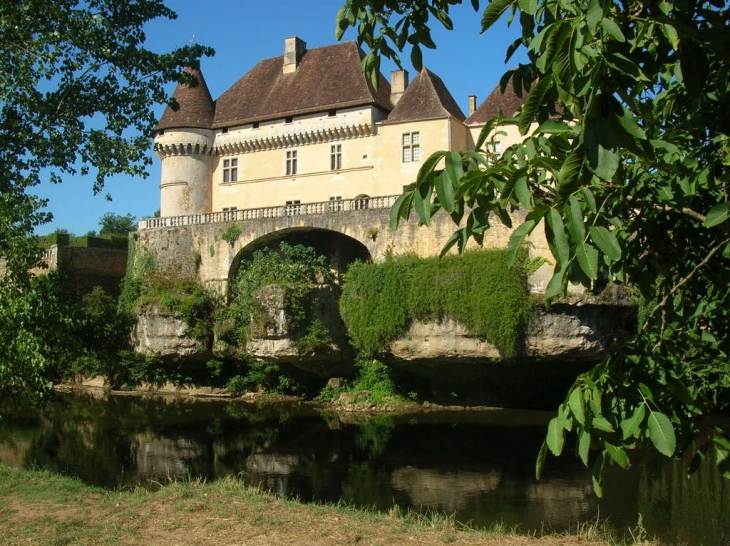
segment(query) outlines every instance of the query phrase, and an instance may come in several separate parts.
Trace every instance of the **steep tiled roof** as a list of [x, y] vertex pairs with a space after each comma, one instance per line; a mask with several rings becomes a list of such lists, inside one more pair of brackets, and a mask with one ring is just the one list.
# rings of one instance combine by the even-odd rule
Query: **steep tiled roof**
[[510, 83], [505, 89], [504, 93], [500, 93], [500, 87], [498, 84], [487, 98], [474, 112], [465, 122], [470, 125], [483, 125], [501, 112], [503, 115], [508, 117], [513, 116], [516, 111], [524, 102], [526, 98], [526, 92], [521, 99], [516, 95], [514, 91], [513, 87]]
[[434, 119], [452, 117], [463, 121], [465, 116], [441, 79], [436, 75], [424, 67], [406, 90], [389, 116], [385, 123], [396, 123], [429, 119]]
[[374, 90], [360, 70], [360, 64], [364, 54], [354, 41], [306, 50], [295, 72], [282, 74], [283, 56], [262, 60], [217, 99], [213, 127], [218, 128], [233, 125], [348, 107], [373, 104], [389, 111], [392, 107], [390, 100], [390, 85], [381, 75], [378, 89]]
[[198, 84], [192, 87], [182, 83], [178, 85], [173, 95], [180, 107], [176, 112], [169, 105], [165, 110], [155, 130], [174, 128], [211, 128], [214, 116], [215, 106], [202, 73], [198, 70], [189, 68], [185, 71], [197, 78]]

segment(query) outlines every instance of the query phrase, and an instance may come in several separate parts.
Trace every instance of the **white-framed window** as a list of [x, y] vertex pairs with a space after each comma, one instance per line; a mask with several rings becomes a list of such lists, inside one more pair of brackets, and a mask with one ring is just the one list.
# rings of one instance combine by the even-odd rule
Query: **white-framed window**
[[421, 160], [420, 145], [420, 133], [417, 132], [402, 133], [402, 160], [404, 163], [409, 162], [417, 162]]
[[340, 170], [342, 167], [342, 144], [336, 144], [331, 146], [331, 170]]
[[501, 142], [499, 141], [491, 141], [487, 143], [487, 152], [491, 154], [500, 154], [501, 152]]
[[300, 214], [301, 207], [300, 206], [301, 201], [298, 199], [294, 200], [287, 200], [285, 203], [285, 212], [287, 216], [291, 216]]
[[343, 210], [342, 196], [331, 196], [329, 199], [329, 208], [330, 212], [338, 212]]
[[234, 182], [238, 180], [238, 158], [233, 158], [229, 159], [223, 159], [223, 182]]
[[293, 175], [297, 174], [297, 150], [286, 151], [286, 175]]

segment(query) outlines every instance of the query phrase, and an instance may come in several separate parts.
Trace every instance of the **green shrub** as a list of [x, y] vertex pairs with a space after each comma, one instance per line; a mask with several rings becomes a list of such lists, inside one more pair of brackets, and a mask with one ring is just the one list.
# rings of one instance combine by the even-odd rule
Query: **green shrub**
[[221, 238], [225, 241], [230, 245], [233, 246], [235, 242], [242, 233], [243, 229], [239, 224], [229, 223]]
[[496, 347], [505, 358], [514, 356], [517, 344], [531, 313], [531, 305], [527, 288], [527, 266], [524, 256], [512, 267], [507, 267], [505, 250], [482, 250], [441, 258], [418, 259], [412, 256], [390, 258], [381, 264], [354, 263], [345, 275], [340, 310], [354, 345], [366, 354], [373, 354], [385, 350], [391, 341], [404, 333], [412, 320], [439, 320], [450, 318], [462, 323], [471, 334], [483, 337]]

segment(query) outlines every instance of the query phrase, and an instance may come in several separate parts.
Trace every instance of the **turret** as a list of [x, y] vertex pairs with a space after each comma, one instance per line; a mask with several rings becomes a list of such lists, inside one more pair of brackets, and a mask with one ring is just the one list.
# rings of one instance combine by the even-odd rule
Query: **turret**
[[161, 161], [160, 212], [161, 217], [206, 213], [211, 211], [212, 151], [214, 134], [211, 128], [215, 110], [215, 106], [201, 71], [187, 68], [187, 72], [196, 78], [198, 85], [192, 86], [182, 83], [178, 85], [173, 95], [179, 106], [177, 111], [168, 105], [155, 130], [155, 152]]

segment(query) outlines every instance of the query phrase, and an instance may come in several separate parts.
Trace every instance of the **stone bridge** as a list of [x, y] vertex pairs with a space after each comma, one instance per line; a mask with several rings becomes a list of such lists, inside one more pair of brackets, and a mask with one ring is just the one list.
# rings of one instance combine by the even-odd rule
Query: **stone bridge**
[[[229, 280], [235, 275], [242, 260], [251, 256], [255, 250], [283, 241], [310, 246], [329, 257], [332, 267], [342, 272], [355, 259], [381, 261], [389, 254], [413, 254], [423, 257], [438, 255], [456, 227], [448, 215], [442, 212], [434, 217], [430, 226], [419, 226], [415, 215], [395, 231], [390, 230], [390, 209], [398, 196], [387, 196], [218, 212], [186, 216], [141, 219], [136, 233], [132, 264], [141, 264], [145, 256], [152, 260], [156, 269], [171, 271], [177, 276], [193, 278], [225, 294]], [[496, 221], [485, 237], [484, 247], [506, 247], [511, 230]], [[538, 234], [530, 244], [531, 256], [545, 255], [546, 247], [544, 240]], [[532, 277], [532, 291], [543, 290], [543, 274]]]

